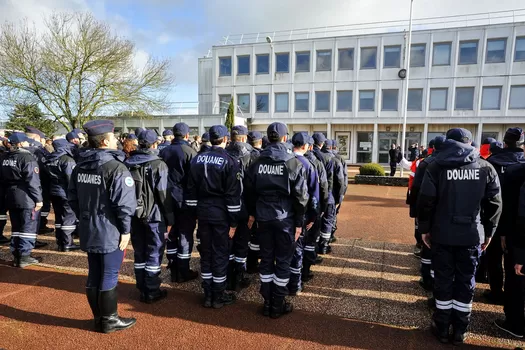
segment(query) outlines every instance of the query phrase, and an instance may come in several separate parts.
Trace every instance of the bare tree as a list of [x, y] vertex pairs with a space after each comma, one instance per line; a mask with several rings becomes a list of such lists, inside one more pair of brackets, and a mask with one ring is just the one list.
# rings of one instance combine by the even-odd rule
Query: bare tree
[[106, 112], [111, 108], [118, 110], [142, 110], [146, 111], [163, 110], [167, 108], [166, 96], [173, 83], [168, 60], [158, 60], [150, 58], [144, 67], [138, 69], [134, 66], [135, 48], [133, 43], [113, 33], [108, 25], [95, 19], [91, 14], [83, 13], [70, 14], [69, 13], [52, 14], [45, 22], [45, 31], [37, 32], [34, 26], [25, 21], [18, 25], [8, 23], [2, 26], [0, 36], [0, 102], [12, 104], [23, 103], [38, 103], [61, 124], [68, 129], [79, 127], [86, 121], [100, 113]]

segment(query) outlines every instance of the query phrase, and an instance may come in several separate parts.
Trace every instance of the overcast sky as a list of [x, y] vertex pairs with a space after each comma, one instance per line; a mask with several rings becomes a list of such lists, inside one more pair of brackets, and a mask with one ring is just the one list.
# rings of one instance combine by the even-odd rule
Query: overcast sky
[[[108, 21], [119, 33], [135, 41], [137, 48], [137, 64], [146, 61], [149, 55], [173, 59], [173, 68], [176, 79], [176, 84], [170, 97], [172, 101], [196, 102], [198, 98], [197, 89], [197, 59], [205, 55], [211, 46], [218, 43], [223, 36], [236, 33], [245, 33], [361, 23], [391, 20], [408, 20], [410, 0], [225, 0], [25, 0], [0, 0], [0, 21], [16, 21], [26, 18], [41, 26], [43, 16], [54, 11], [92, 11], [97, 18]], [[414, 0], [414, 19], [418, 18], [511, 10], [525, 8], [525, 1], [519, 0]]]

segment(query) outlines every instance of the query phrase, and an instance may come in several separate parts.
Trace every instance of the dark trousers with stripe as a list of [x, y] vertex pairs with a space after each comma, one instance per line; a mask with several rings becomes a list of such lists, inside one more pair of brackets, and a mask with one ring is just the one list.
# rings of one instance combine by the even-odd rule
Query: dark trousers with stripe
[[436, 300], [436, 311], [434, 312], [433, 319], [438, 327], [442, 331], [448, 329], [449, 325], [452, 325], [455, 333], [462, 334], [466, 332], [470, 321], [475, 285], [475, 275], [480, 253], [480, 246], [451, 246], [432, 243], [432, 262], [434, 269], [434, 296]]
[[326, 247], [329, 245], [332, 234], [332, 230], [335, 225], [336, 215], [336, 207], [334, 203], [327, 205], [327, 209], [324, 215], [321, 219], [320, 234], [320, 239], [319, 248], [321, 249]]
[[263, 222], [258, 222], [258, 234], [260, 245], [261, 262], [259, 268], [261, 283], [260, 292], [264, 299], [270, 301], [272, 298], [277, 299], [281, 299], [288, 295], [288, 285], [290, 278], [290, 266], [293, 256], [295, 248], [295, 230], [293, 218], [286, 218], [288, 219]]
[[211, 292], [219, 294], [223, 292], [226, 287], [227, 273], [229, 261], [229, 256], [230, 244], [228, 219], [225, 217], [223, 221], [214, 222], [208, 221], [204, 218], [199, 218], [199, 222], [198, 229], [201, 242], [201, 260], [200, 258], [201, 268], [202, 286], [205, 292]]
[[61, 246], [65, 246], [73, 244], [72, 234], [76, 229], [76, 223], [77, 221], [76, 216], [68, 202], [67, 198], [56, 196], [51, 196], [51, 200], [53, 205], [55, 216], [55, 233], [57, 245]]
[[193, 237], [196, 226], [196, 219], [189, 211], [182, 209], [176, 209], [175, 214], [175, 219], [176, 225], [173, 225], [169, 234], [166, 246], [167, 250], [166, 251], [167, 257], [170, 261], [172, 268], [175, 267], [180, 275], [185, 276], [188, 274], [190, 267], [190, 260], [193, 247], [194, 239]]
[[131, 239], [134, 251], [134, 268], [136, 279], [136, 287], [143, 293], [152, 293], [160, 289], [161, 281], [160, 275], [161, 273], [161, 266], [164, 250], [164, 230], [161, 230], [161, 226], [165, 226], [154, 222], [146, 223], [134, 217], [132, 218]]
[[122, 264], [126, 253], [117, 248], [116, 250], [110, 253], [103, 254], [97, 253], [88, 253], [88, 276], [86, 284], [86, 288], [96, 288], [101, 291], [111, 290], [117, 286], [119, 273]]
[[427, 246], [423, 244], [421, 254], [421, 265], [420, 270], [421, 276], [425, 285], [428, 285], [433, 286], [434, 271], [432, 267], [432, 254], [431, 250]]
[[317, 257], [316, 245], [320, 238], [321, 231], [320, 230], [321, 221], [318, 217], [314, 223], [310, 230], [305, 232], [304, 243], [304, 249], [303, 264], [314, 265]]
[[28, 256], [30, 255], [35, 246], [37, 234], [39, 212], [38, 212], [33, 209], [10, 209], [9, 212], [12, 228], [11, 243], [11, 252], [15, 257]]
[[302, 282], [301, 278], [303, 265], [305, 243], [304, 231], [296, 242], [294, 254], [291, 262], [290, 269], [290, 279], [288, 284], [288, 288], [289, 292], [296, 292], [302, 288]]

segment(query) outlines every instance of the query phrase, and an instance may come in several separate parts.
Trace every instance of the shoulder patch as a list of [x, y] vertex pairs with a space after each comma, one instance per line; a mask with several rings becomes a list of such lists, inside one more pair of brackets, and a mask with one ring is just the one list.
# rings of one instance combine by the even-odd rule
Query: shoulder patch
[[134, 185], [134, 181], [132, 177], [126, 177], [124, 181], [126, 186], [131, 187]]
[[36, 167], [35, 166], [34, 171], [36, 174], [39, 174], [39, 169], [40, 168]]

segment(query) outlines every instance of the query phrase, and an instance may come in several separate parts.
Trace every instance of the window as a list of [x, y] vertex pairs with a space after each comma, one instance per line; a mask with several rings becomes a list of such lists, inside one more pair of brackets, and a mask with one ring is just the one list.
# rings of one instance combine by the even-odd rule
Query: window
[[450, 65], [451, 51], [451, 43], [435, 43], [433, 47], [433, 65], [435, 66]]
[[511, 88], [509, 106], [510, 109], [525, 109], [525, 86], [511, 86]]
[[487, 42], [486, 63], [500, 63], [505, 62], [506, 46], [506, 39], [488, 39]]
[[269, 109], [269, 95], [267, 94], [256, 94], [256, 112], [263, 113], [268, 113]]
[[500, 105], [502, 86], [494, 86], [492, 87], [483, 87], [482, 102], [481, 110], [500, 110]]
[[375, 109], [375, 91], [371, 90], [363, 90], [359, 91], [359, 110], [362, 111], [374, 111]]
[[410, 111], [422, 111], [423, 89], [409, 89], [408, 92], [408, 100], [407, 109]]
[[296, 72], [309, 72], [310, 70], [310, 52], [297, 52], [296, 55]]
[[250, 73], [250, 56], [238, 56], [238, 75], [249, 75]]
[[397, 111], [398, 109], [398, 89], [385, 89], [383, 90], [382, 91], [382, 110], [385, 111]]
[[276, 56], [276, 72], [281, 73], [288, 73], [289, 71], [289, 53], [277, 53]]
[[383, 67], [386, 68], [399, 68], [400, 66], [401, 48], [401, 46], [385, 46], [384, 49], [384, 60]]
[[219, 95], [219, 113], [222, 114], [226, 114], [229, 107], [229, 104], [231, 100], [231, 95]]
[[410, 67], [424, 67], [425, 65], [425, 61], [426, 57], [425, 53], [426, 49], [426, 44], [413, 44], [412, 46], [411, 44], [410, 57]]
[[250, 95], [248, 94], [238, 94], [237, 97], [238, 105], [243, 113], [250, 113]]
[[269, 55], [265, 54], [260, 54], [262, 55], [256, 55], [256, 66], [257, 64], [256, 73], [259, 74], [269, 74]]
[[463, 64], [476, 64], [477, 62], [478, 50], [478, 41], [462, 41], [461, 43], [460, 41], [459, 52], [459, 60], [458, 64], [462, 65]]
[[289, 97], [288, 93], [276, 93], [275, 96], [275, 112], [288, 112], [289, 110]]
[[431, 89], [430, 90], [430, 110], [447, 110], [448, 88], [433, 88]]
[[299, 92], [295, 93], [295, 111], [298, 112], [308, 112], [309, 110], [309, 93], [307, 92]]
[[352, 111], [352, 101], [353, 95], [352, 91], [337, 91], [337, 111]]
[[361, 48], [361, 69], [374, 69], [376, 68], [377, 56], [377, 48], [375, 47], [371, 47], [367, 48]]
[[231, 76], [231, 57], [220, 57], [219, 60], [219, 75], [222, 76]]
[[330, 110], [330, 92], [326, 91], [328, 92], [317, 92], [315, 93], [316, 97], [316, 104], [315, 108], [316, 112], [329, 112]]
[[517, 36], [516, 41], [515, 57], [514, 60], [517, 61], [525, 61], [525, 37], [518, 37]]
[[339, 49], [338, 54], [339, 52], [339, 61], [338, 66], [339, 64], [339, 70], [353, 70], [354, 68], [354, 49], [352, 48], [347, 48], [343, 49]]
[[319, 50], [317, 51], [316, 62], [316, 71], [331, 71], [332, 55], [332, 50]]
[[457, 87], [456, 90], [456, 94], [455, 109], [458, 110], [473, 110], [474, 94], [474, 87]]

